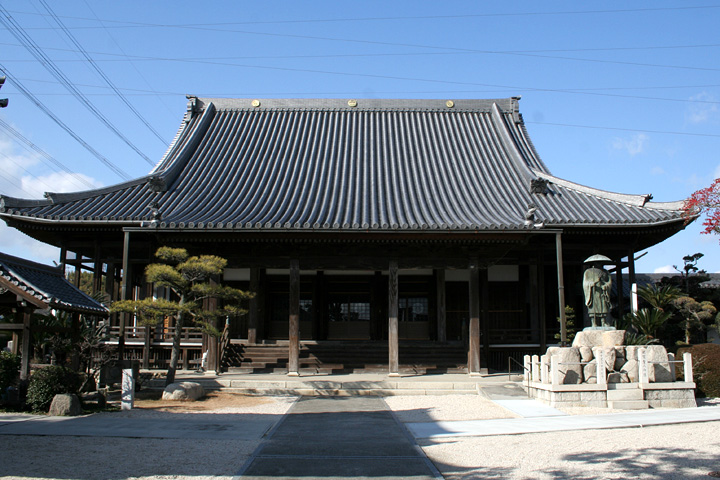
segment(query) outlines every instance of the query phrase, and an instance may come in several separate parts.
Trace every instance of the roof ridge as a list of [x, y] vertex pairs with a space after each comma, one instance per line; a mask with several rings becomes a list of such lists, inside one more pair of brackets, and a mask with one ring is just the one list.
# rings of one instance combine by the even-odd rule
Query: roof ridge
[[219, 110], [274, 110], [293, 109], [357, 111], [380, 110], [387, 111], [402, 110], [463, 111], [479, 111], [490, 112], [493, 104], [497, 104], [504, 112], [512, 113], [518, 111], [518, 106], [519, 97], [492, 99], [391, 99], [365, 98], [296, 98], [292, 99], [272, 98], [263, 99], [253, 98], [193, 98], [197, 108], [202, 108], [206, 105], [213, 104]]

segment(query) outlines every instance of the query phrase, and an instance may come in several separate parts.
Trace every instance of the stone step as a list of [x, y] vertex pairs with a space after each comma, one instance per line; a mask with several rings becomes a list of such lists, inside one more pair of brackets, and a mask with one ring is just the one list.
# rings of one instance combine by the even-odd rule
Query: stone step
[[[338, 381], [312, 380], [308, 378], [293, 380], [281, 376], [276, 379], [248, 380], [238, 380], [227, 377], [218, 379], [192, 379], [197, 383], [201, 384], [205, 390], [210, 391], [222, 390], [223, 392], [250, 395], [308, 395], [327, 396], [428, 395], [446, 395], [451, 394], [478, 395], [477, 383], [470, 382], [405, 381], [397, 382], [391, 380], [369, 381], [365, 380], [353, 381]], [[161, 390], [164, 386], [164, 379], [154, 379], [146, 387]]]
[[634, 410], [647, 409], [649, 408], [649, 404], [647, 400], [622, 400], [612, 401], [608, 400], [608, 408], [615, 409]]
[[644, 401], [644, 395], [643, 390], [638, 388], [628, 389], [614, 390], [608, 389], [607, 394], [607, 398], [608, 402], [613, 401]]

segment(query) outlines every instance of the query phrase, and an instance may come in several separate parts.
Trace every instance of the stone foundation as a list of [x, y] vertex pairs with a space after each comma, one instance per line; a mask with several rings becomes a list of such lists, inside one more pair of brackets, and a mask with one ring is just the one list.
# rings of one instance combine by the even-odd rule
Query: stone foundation
[[[531, 397], [535, 398], [552, 407], [590, 407], [607, 408], [607, 385], [594, 385], [590, 384], [572, 385], [554, 385], [537, 382], [532, 382], [529, 386], [525, 386]], [[643, 395], [650, 408], [689, 408], [697, 406], [694, 394], [695, 383], [690, 382], [672, 382], [664, 383], [639, 384], [639, 388], [643, 390]]]

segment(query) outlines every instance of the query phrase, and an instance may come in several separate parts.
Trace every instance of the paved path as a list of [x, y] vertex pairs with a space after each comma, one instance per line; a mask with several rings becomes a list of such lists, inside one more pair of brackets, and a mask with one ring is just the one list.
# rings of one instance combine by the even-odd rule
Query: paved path
[[238, 478], [247, 479], [272, 477], [273, 479], [292, 478], [354, 479], [411, 478], [419, 480], [443, 478], [383, 401], [377, 397], [302, 397], [291, 409], [286, 416], [270, 434], [244, 466]]
[[597, 415], [554, 415], [542, 416], [534, 415], [521, 418], [463, 421], [449, 421], [418, 423], [408, 423], [407, 427], [416, 439], [430, 439], [434, 438], [500, 435], [580, 430], [636, 427], [714, 421], [720, 421], [720, 406], [692, 408], [647, 410]]

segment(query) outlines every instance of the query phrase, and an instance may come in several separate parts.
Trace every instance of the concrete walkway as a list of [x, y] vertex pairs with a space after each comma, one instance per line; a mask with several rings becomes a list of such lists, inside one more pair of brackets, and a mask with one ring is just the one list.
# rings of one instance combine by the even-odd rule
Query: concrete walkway
[[[677, 409], [648, 410], [598, 415], [566, 415], [561, 412], [557, 415], [551, 411], [559, 412], [532, 399], [523, 402], [537, 402], [537, 407], [527, 403], [515, 412], [525, 411], [529, 413], [528, 417], [521, 418], [463, 421], [454, 421], [415, 423], [407, 423], [407, 427], [416, 439], [430, 439], [434, 438], [503, 435], [563, 431], [596, 429], [623, 428], [712, 421], [720, 421], [720, 406]], [[549, 409], [549, 415], [538, 414], [545, 408]]]
[[330, 479], [353, 478], [412, 478], [420, 480], [443, 478], [380, 397], [361, 397], [331, 397], [327, 398], [303, 397], [294, 405], [285, 417], [258, 448], [239, 473], [239, 478], [256, 479], [272, 477], [277, 479], [290, 478], [319, 478]]

